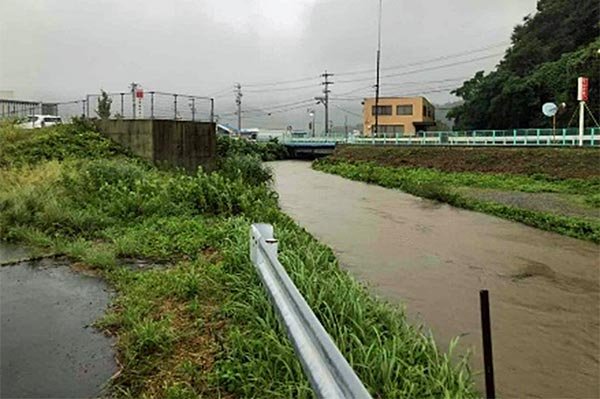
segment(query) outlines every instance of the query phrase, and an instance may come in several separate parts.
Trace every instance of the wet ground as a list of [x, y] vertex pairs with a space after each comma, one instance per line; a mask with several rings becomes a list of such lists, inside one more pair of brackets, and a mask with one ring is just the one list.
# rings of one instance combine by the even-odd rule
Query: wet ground
[[[369, 283], [374, 291], [389, 300], [405, 304], [411, 318], [430, 327], [439, 344], [444, 348], [453, 337], [461, 336], [461, 349], [473, 349], [472, 367], [479, 372], [482, 362], [478, 291], [484, 287], [490, 290], [492, 326], [497, 391], [501, 397], [540, 398], [599, 398], [600, 391], [600, 247], [595, 244], [539, 230], [484, 214], [453, 208], [399, 192], [311, 170], [309, 162], [284, 161], [272, 163], [282, 208], [301, 225], [335, 250], [342, 265], [361, 280]], [[483, 379], [480, 374], [477, 378], [478, 387], [483, 390]]]
[[[110, 340], [91, 326], [104, 313], [110, 298], [107, 288], [99, 279], [71, 271], [65, 260], [46, 259], [33, 262], [22, 262], [14, 265], [0, 266], [0, 398], [72, 398], [95, 397], [100, 394], [104, 385], [116, 371], [116, 366]], [[0, 245], [0, 264], [17, 261], [26, 257], [27, 251], [21, 248]]]

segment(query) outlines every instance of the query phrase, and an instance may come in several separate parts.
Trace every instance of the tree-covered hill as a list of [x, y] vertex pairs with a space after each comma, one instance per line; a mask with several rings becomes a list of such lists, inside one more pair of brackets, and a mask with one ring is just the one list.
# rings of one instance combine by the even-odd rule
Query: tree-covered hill
[[[578, 118], [572, 118], [578, 107], [577, 98], [577, 78], [582, 75], [590, 78], [589, 107], [598, 119], [600, 89], [600, 3], [596, 0], [538, 0], [537, 13], [525, 17], [522, 24], [515, 26], [511, 39], [512, 44], [495, 70], [486, 75], [481, 71], [453, 92], [464, 100], [463, 104], [450, 111], [448, 116], [455, 119], [455, 129], [490, 129], [540, 127], [551, 126], [551, 120], [541, 114], [541, 106], [546, 102], [566, 103], [566, 108], [557, 115], [557, 125], [563, 127], [576, 125]], [[593, 123], [588, 115], [586, 124]]]

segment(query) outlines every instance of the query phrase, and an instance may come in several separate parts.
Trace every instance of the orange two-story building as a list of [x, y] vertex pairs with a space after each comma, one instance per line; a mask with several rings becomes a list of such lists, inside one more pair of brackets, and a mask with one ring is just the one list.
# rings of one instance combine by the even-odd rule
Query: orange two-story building
[[[377, 136], [381, 137], [408, 136], [412, 136], [419, 131], [424, 131], [435, 125], [435, 108], [425, 97], [380, 97], [378, 108], [378, 123]], [[375, 130], [375, 117], [377, 111], [375, 107], [375, 98], [365, 98], [363, 102], [363, 110], [364, 122], [363, 131], [365, 136], [371, 136]]]

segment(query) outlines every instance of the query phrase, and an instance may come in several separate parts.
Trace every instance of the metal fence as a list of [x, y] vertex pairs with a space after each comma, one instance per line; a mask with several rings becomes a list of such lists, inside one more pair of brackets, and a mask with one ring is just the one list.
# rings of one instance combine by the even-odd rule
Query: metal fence
[[250, 257], [257, 270], [274, 307], [284, 326], [299, 358], [317, 398], [346, 398], [369, 399], [371, 396], [321, 324], [287, 274], [277, 257], [278, 244], [273, 235], [273, 226], [266, 224], [253, 224], [250, 229]]
[[[148, 119], [166, 119], [200, 121], [214, 121], [214, 98], [203, 96], [153, 91], [149, 91], [144, 94], [143, 98], [139, 99], [131, 92], [107, 93], [110, 104], [111, 118], [133, 119], [137, 118]], [[59, 115], [65, 122], [74, 117], [86, 117], [91, 118], [98, 117], [98, 107], [101, 94], [88, 94], [82, 99], [60, 102], [41, 102], [0, 99], [0, 118], [21, 118], [37, 114]]]
[[301, 138], [285, 136], [281, 139], [283, 143], [308, 144], [312, 143], [333, 144], [338, 143], [384, 145], [466, 145], [470, 146], [505, 145], [515, 146], [519, 145], [536, 146], [600, 146], [600, 128], [593, 127], [584, 129], [584, 134], [580, 137], [578, 128], [546, 129], [525, 129], [491, 130], [422, 132], [420, 132], [413, 136], [398, 135], [394, 137], [361, 137], [349, 136], [307, 137]]
[[[153, 91], [144, 92], [144, 97], [138, 100], [132, 92], [107, 93], [108, 97], [111, 102], [111, 118], [139, 119], [165, 119], [199, 121], [212, 121], [214, 118], [214, 99], [209, 97], [203, 96]], [[86, 117], [97, 117], [97, 109], [101, 95], [99, 94], [91, 94], [86, 96], [85, 103], [85, 113]]]

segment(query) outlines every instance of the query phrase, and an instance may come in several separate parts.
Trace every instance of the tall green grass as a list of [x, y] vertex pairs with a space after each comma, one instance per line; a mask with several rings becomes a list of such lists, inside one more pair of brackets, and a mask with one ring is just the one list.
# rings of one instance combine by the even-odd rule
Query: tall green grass
[[[119, 151], [103, 152], [113, 144], [97, 141], [93, 132], [76, 132], [92, 138], [88, 147], [68, 130], [39, 131], [40, 137], [12, 131], [13, 139], [24, 143], [5, 152], [7, 159], [17, 160], [0, 169], [0, 227], [0, 238], [31, 244], [45, 251], [62, 253], [91, 268], [108, 280], [118, 292], [109, 312], [97, 325], [118, 337], [117, 347], [122, 370], [112, 382], [112, 394], [121, 397], [173, 397], [222, 396], [278, 398], [309, 398], [314, 396], [249, 258], [248, 237], [251, 222], [273, 223], [280, 242], [280, 259], [302, 294], [374, 397], [463, 398], [477, 397], [466, 361], [452, 362], [449, 354], [441, 352], [428, 332], [408, 322], [402, 309], [373, 298], [366, 289], [338, 267], [334, 254], [278, 209], [276, 195], [269, 187], [270, 172], [262, 169], [256, 157], [235, 153], [220, 172], [190, 174], [162, 171], [139, 160], [123, 157]], [[65, 141], [72, 150], [59, 158], [31, 156], [33, 149], [23, 150], [28, 142], [33, 144]], [[122, 263], [131, 257], [142, 258], [156, 266], [141, 271]]]

